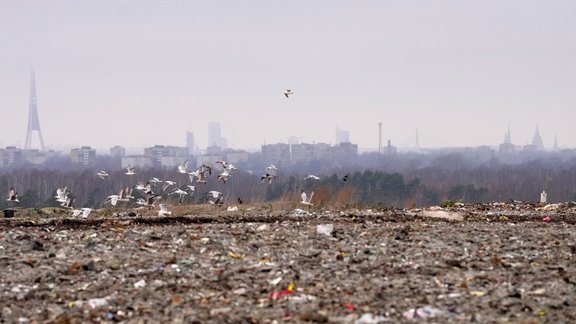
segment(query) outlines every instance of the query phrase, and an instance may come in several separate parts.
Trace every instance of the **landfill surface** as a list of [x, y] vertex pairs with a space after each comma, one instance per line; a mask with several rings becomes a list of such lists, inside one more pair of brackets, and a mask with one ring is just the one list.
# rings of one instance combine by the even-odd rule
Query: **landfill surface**
[[508, 323], [576, 322], [576, 273], [574, 229], [576, 203], [538, 204], [511, 201], [504, 203], [458, 205], [447, 208], [434, 207], [410, 210], [393, 208], [325, 210], [312, 206], [279, 209], [242, 206], [238, 209], [212, 208], [188, 214], [164, 216], [96, 211], [84, 219], [44, 210], [16, 210], [15, 217], [0, 219], [0, 321], [5, 322], [37, 323], [125, 322], [224, 323], [275, 323], [298, 322], [345, 323], [426, 322], [449, 323]]

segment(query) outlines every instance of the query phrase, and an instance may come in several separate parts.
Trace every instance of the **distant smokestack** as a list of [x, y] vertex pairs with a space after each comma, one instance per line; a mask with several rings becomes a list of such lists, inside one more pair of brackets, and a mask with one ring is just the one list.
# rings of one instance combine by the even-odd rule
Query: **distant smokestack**
[[378, 153], [381, 154], [382, 152], [382, 122], [380, 122], [378, 123], [379, 129], [379, 136]]

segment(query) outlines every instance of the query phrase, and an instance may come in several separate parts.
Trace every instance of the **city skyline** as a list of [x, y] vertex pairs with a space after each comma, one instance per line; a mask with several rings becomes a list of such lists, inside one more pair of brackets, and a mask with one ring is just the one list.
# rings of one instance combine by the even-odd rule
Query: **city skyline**
[[[103, 1], [88, 3], [8, 0], [0, 14], [1, 59], [8, 63], [0, 77], [1, 146], [25, 147], [30, 92], [29, 71], [35, 70], [39, 122], [47, 149], [61, 147], [146, 147], [158, 144], [186, 146], [186, 132], [193, 132], [198, 147], [208, 146], [208, 122], [218, 121], [230, 147], [256, 149], [265, 144], [285, 142], [293, 135], [308, 143], [335, 143], [334, 128], [348, 130], [350, 141], [365, 149], [378, 149], [378, 122], [382, 122], [382, 140], [400, 148], [413, 146], [417, 139], [421, 148], [459, 147], [501, 144], [507, 126], [512, 130], [512, 142], [519, 145], [530, 144], [537, 127], [545, 147], [575, 148], [576, 92], [571, 88], [576, 82], [576, 22], [571, 16], [576, 4], [566, 0], [550, 5], [539, 1], [463, 3], [455, 1], [400, 3], [367, 1], [360, 4], [336, 1], [296, 2], [279, 10], [278, 5], [267, 1], [202, 3], [196, 1], [160, 4], [152, 1]], [[283, 95], [287, 88], [295, 92], [288, 97]]]

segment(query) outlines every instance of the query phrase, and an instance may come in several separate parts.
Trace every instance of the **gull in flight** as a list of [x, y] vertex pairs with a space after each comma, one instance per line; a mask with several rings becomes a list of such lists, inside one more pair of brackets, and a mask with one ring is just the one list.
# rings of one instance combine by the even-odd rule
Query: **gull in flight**
[[188, 173], [187, 168], [187, 166], [189, 161], [188, 159], [184, 161], [183, 163], [184, 164], [178, 165], [177, 169], [179, 173], [183, 173], [184, 174]]
[[10, 188], [8, 195], [8, 197], [7, 201], [19, 202], [18, 197], [18, 193], [13, 189], [15, 188]]
[[78, 210], [73, 210], [72, 216], [76, 217], [80, 216], [83, 218], [87, 218], [90, 213], [93, 209], [84, 207]]
[[265, 181], [263, 180], [268, 180], [269, 183], [271, 183], [273, 179], [277, 177], [277, 168], [272, 164], [266, 168], [266, 174], [262, 176], [261, 177], [261, 182]]
[[155, 207], [155, 202], [160, 198], [157, 194], [151, 193], [147, 193], [146, 195], [146, 199], [140, 198], [137, 199], [136, 203], [141, 206], [151, 208]]
[[151, 178], [148, 182], [150, 184], [154, 186], [163, 181], [161, 181], [161, 180], [156, 177]]
[[222, 193], [218, 191], [209, 191], [208, 194], [208, 202], [211, 204], [216, 205], [220, 205], [224, 202], [222, 202], [223, 193]]
[[308, 175], [306, 176], [301, 180], [304, 180], [311, 179], [315, 180], [319, 180], [321, 178], [315, 175]]
[[133, 175], [137, 174], [135, 172], [135, 168], [130, 166], [128, 168], [127, 166], [127, 171], [124, 173], [127, 175]]
[[172, 212], [168, 210], [167, 206], [165, 204], [161, 204], [159, 205], [160, 209], [158, 212], [158, 216], [171, 215]]
[[188, 173], [191, 182], [194, 182], [194, 178], [198, 178], [196, 180], [197, 183], [207, 183], [206, 176], [206, 172], [208, 172], [208, 174], [211, 174], [211, 167], [207, 165], [203, 164], [196, 171]]
[[58, 188], [56, 191], [56, 195], [55, 197], [57, 202], [62, 203], [66, 202], [66, 198], [69, 192], [67, 191], [67, 187], [63, 187], [65, 188]]
[[289, 96], [294, 94], [294, 92], [292, 90], [288, 89], [283, 92], [283, 93], [287, 99], [288, 97], [289, 99]]
[[164, 182], [165, 184], [163, 186], [163, 190], [161, 191], [165, 191], [168, 187], [175, 185], [176, 183], [175, 181], [165, 180]]
[[69, 192], [67, 192], [66, 196], [65, 201], [61, 202], [61, 206], [65, 207], [66, 208], [73, 208], [74, 203], [75, 201], [75, 197]]
[[188, 194], [188, 192], [177, 187], [178, 188], [174, 188], [169, 194], [170, 195], [175, 194], [179, 195], [179, 203], [181, 204], [184, 197], [184, 196]]
[[314, 194], [312, 191], [309, 198], [306, 193], [303, 190], [301, 193], [301, 199], [300, 203], [307, 205], [314, 205], [311, 202], [312, 198]]
[[132, 188], [126, 187], [122, 189], [121, 189], [118, 195], [112, 195], [108, 196], [104, 203], [110, 202], [112, 206], [116, 206], [117, 202], [122, 201], [129, 201], [129, 199], [134, 198], [131, 194], [132, 192]]
[[103, 180], [109, 177], [109, 175], [106, 171], [100, 170], [102, 171], [97, 172], [97, 176], [101, 179]]
[[226, 184], [226, 180], [227, 182], [229, 175], [230, 177], [230, 174], [226, 168], [224, 171], [217, 176], [217, 179], [222, 180], [224, 184], [225, 182]]
[[232, 164], [228, 162], [223, 160], [219, 160], [219, 161], [214, 162], [217, 163], [221, 164], [225, 171], [226, 170], [236, 170], [237, 168]]

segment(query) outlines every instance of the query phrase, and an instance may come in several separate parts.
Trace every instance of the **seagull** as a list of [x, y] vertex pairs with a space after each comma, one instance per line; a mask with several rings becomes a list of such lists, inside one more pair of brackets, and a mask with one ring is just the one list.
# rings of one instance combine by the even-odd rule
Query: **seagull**
[[277, 177], [277, 168], [272, 164], [266, 168], [266, 174], [262, 176], [261, 177], [261, 182], [265, 181], [263, 180], [268, 180], [269, 183], [271, 183], [273, 179]]
[[137, 174], [135, 172], [135, 168], [130, 166], [128, 168], [127, 166], [127, 171], [124, 173], [127, 175], [133, 175]]
[[151, 193], [150, 194], [146, 194], [146, 199], [140, 198], [137, 199], [136, 203], [141, 206], [146, 207], [152, 208], [155, 207], [155, 202], [160, 198], [157, 194]]
[[109, 175], [106, 171], [100, 170], [102, 171], [97, 172], [97, 176], [101, 179], [103, 180], [109, 177]]
[[194, 187], [196, 186], [190, 185], [186, 185], [186, 190], [188, 190], [192, 193], [194, 193], [196, 188]]
[[206, 177], [206, 173], [207, 171], [210, 175], [211, 173], [211, 167], [207, 165], [203, 164], [195, 171], [187, 173], [189, 174], [190, 182], [194, 182], [194, 178], [198, 178], [196, 180], [197, 183], [207, 183]]
[[79, 210], [73, 210], [73, 212], [72, 216], [76, 217], [80, 216], [83, 218], [87, 218], [90, 213], [93, 209], [89, 208], [82, 208]]
[[66, 201], [66, 197], [69, 192], [67, 191], [67, 187], [63, 187], [65, 188], [58, 188], [56, 191], [56, 196], [53, 198], [56, 198], [56, 201], [62, 203]]
[[230, 175], [227, 169], [226, 169], [216, 177], [218, 178], [216, 179], [222, 180], [223, 182], [223, 184], [224, 182], [225, 184], [228, 179], [228, 178]]
[[307, 197], [307, 195], [303, 190], [301, 193], [301, 199], [302, 199], [300, 203], [307, 205], [314, 205], [311, 202], [311, 200], [314, 194], [314, 192], [311, 192], [310, 197]]
[[294, 94], [294, 92], [292, 90], [288, 89], [283, 92], [283, 93], [287, 99], [288, 97], [289, 99], [289, 96]]
[[177, 169], [179, 173], [183, 173], [184, 174], [188, 173], [187, 168], [187, 167], [189, 160], [187, 159], [182, 163], [184, 164], [178, 165]]
[[225, 171], [226, 170], [236, 170], [237, 168], [232, 164], [228, 162], [223, 160], [219, 160], [219, 161], [214, 162], [217, 163], [221, 164]]
[[154, 185], [154, 186], [163, 181], [161, 181], [161, 180], [156, 177], [151, 178], [148, 182], [150, 184]]
[[18, 197], [18, 193], [13, 189], [15, 188], [10, 188], [8, 195], [8, 197], [7, 201], [10, 201], [19, 202]]
[[321, 178], [315, 175], [308, 175], [306, 176], [302, 179], [303, 181], [309, 179], [318, 180]]
[[179, 196], [179, 203], [181, 204], [184, 197], [184, 196], [188, 194], [188, 192], [177, 187], [178, 188], [174, 188], [169, 194], [170, 195], [174, 194], [178, 194]]
[[165, 184], [163, 186], [163, 190], [161, 191], [165, 191], [169, 186], [172, 186], [176, 184], [176, 182], [168, 180], [164, 180]]
[[104, 203], [110, 202], [112, 206], [116, 206], [117, 202], [122, 201], [129, 201], [129, 199], [134, 198], [131, 194], [132, 192], [132, 188], [126, 187], [122, 189], [121, 189], [118, 195], [112, 195], [108, 196]]
[[61, 201], [61, 206], [62, 206], [66, 208], [73, 208], [73, 205], [75, 201], [75, 198], [69, 191], [66, 196], [66, 200], [62, 202]]
[[221, 192], [217, 191], [209, 191], [208, 194], [209, 198], [208, 202], [211, 204], [216, 205], [221, 205], [222, 203], [222, 199], [223, 195]]
[[168, 210], [167, 206], [165, 204], [161, 204], [159, 205], [160, 209], [158, 212], [158, 216], [171, 215], [172, 212]]

